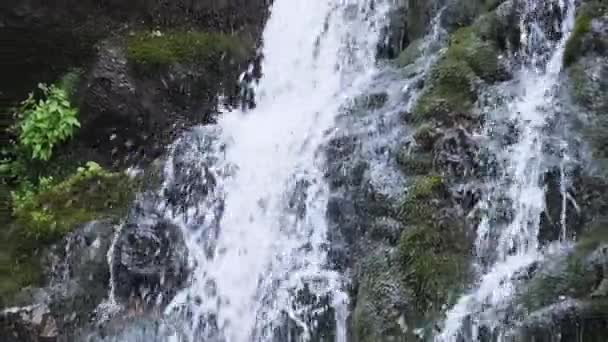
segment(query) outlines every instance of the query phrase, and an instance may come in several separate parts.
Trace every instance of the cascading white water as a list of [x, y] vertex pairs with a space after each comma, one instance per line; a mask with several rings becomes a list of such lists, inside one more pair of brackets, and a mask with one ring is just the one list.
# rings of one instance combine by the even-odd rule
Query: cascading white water
[[[325, 214], [328, 192], [324, 179], [324, 160], [319, 148], [332, 136], [335, 118], [341, 105], [371, 79], [375, 71], [375, 54], [381, 27], [388, 5], [380, 1], [310, 0], [275, 0], [263, 37], [264, 47], [263, 76], [257, 89], [256, 108], [248, 112], [225, 113], [215, 128], [204, 130], [202, 139], [207, 146], [202, 156], [193, 151], [188, 158], [199, 159], [211, 190], [204, 200], [180, 212], [169, 210], [168, 217], [184, 227], [193, 264], [193, 279], [189, 287], [175, 298], [167, 310], [185, 313], [189, 320], [190, 338], [235, 342], [272, 340], [274, 332], [284, 324], [285, 315], [299, 329], [301, 338], [305, 339], [315, 324], [305, 321], [313, 308], [303, 308], [297, 301], [297, 292], [305, 290], [330, 299], [336, 319], [336, 340], [345, 342], [346, 296], [342, 291], [341, 276], [328, 268]], [[169, 183], [174, 171], [170, 161], [165, 172]], [[299, 203], [289, 205], [294, 197]]]
[[[502, 151], [493, 151], [502, 166], [500, 178], [492, 186], [496, 193], [489, 198], [506, 198], [512, 213], [509, 223], [503, 226], [491, 224], [492, 217], [485, 217], [478, 229], [477, 250], [480, 258], [486, 257], [488, 253], [493, 253], [494, 264], [486, 269], [474, 290], [460, 298], [456, 305], [448, 311], [443, 330], [434, 340], [443, 342], [468, 341], [479, 341], [481, 329], [491, 332], [495, 339], [501, 340], [502, 333], [494, 330], [503, 323], [505, 307], [511, 302], [515, 290], [514, 276], [543, 257], [538, 238], [541, 214], [545, 208], [545, 190], [542, 184], [543, 174], [547, 171], [544, 161], [545, 128], [554, 114], [555, 88], [559, 81], [565, 44], [573, 27], [575, 2], [571, 0], [553, 2], [562, 10], [561, 37], [557, 43], [553, 43], [544, 37], [538, 23], [551, 14], [541, 11], [546, 4], [544, 0], [523, 0], [521, 17], [522, 49], [523, 66], [516, 76], [516, 98], [499, 114], [509, 114], [509, 121], [515, 124], [517, 141]], [[565, 237], [565, 233], [561, 232], [560, 236]]]

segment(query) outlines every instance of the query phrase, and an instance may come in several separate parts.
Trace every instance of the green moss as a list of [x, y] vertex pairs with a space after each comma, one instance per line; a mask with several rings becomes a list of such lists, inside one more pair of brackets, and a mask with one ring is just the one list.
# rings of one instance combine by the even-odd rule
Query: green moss
[[567, 255], [551, 259], [550, 264], [546, 266], [534, 276], [520, 296], [519, 300], [529, 312], [534, 311], [558, 302], [560, 296], [564, 296], [579, 299], [589, 299], [598, 281], [596, 270], [589, 267], [588, 257], [598, 248], [608, 243], [608, 232], [605, 221], [583, 234], [572, 252]]
[[416, 298], [415, 302], [418, 310], [422, 312], [438, 311], [442, 305], [451, 301], [450, 297], [458, 291], [461, 285], [465, 282], [468, 271], [467, 253], [462, 248], [461, 242], [454, 241], [452, 234], [446, 234], [434, 224], [423, 224], [407, 229], [402, 236], [399, 245], [399, 250], [403, 272], [404, 281], [409, 288], [413, 289]]
[[65, 73], [60, 79], [57, 85], [68, 94], [68, 97], [73, 101], [80, 82], [82, 78], [84, 72], [82, 69], [74, 68]]
[[13, 255], [13, 246], [11, 246], [7, 236], [3, 234], [2, 238], [5, 239], [0, 245], [2, 249], [0, 252], [0, 307], [10, 306], [11, 297], [28, 285], [40, 283], [42, 275], [39, 262], [35, 257], [17, 258]]
[[563, 296], [577, 298], [590, 294], [594, 285], [595, 274], [585, 269], [583, 260], [575, 253], [561, 261], [558, 267], [551, 268], [535, 276], [519, 299], [528, 312], [532, 312], [559, 301], [559, 297]]
[[13, 193], [13, 221], [11, 225], [0, 230], [0, 259], [2, 263], [0, 269], [0, 303], [6, 303], [13, 294], [26, 286], [38, 283], [41, 279], [40, 256], [44, 249], [56, 242], [80, 224], [102, 218], [121, 218], [132, 201], [137, 185], [136, 181], [123, 174], [106, 172], [97, 164], [91, 162], [71, 176], [60, 182], [53, 182], [50, 178], [42, 180], [36, 188], [24, 188]]
[[[608, 12], [608, 3], [597, 0], [585, 3], [579, 8], [576, 19], [574, 28], [568, 41], [565, 48], [563, 59], [564, 66], [567, 67], [575, 63], [584, 53], [588, 52], [586, 48], [583, 47], [583, 43], [587, 35], [591, 29], [591, 24], [593, 19], [606, 15]], [[605, 41], [601, 41], [596, 44], [599, 45], [607, 45]]]
[[430, 124], [421, 124], [416, 130], [413, 136], [419, 149], [425, 152], [430, 152], [433, 148], [436, 142], [440, 135], [438, 131]]
[[441, 119], [446, 115], [454, 112], [463, 113], [467, 113], [471, 111], [476, 97], [473, 88], [473, 80], [474, 74], [472, 69], [464, 61], [445, 55], [431, 71], [430, 85], [423, 93], [418, 100], [413, 110], [412, 116], [410, 120], [416, 123], [420, 123], [432, 119]]
[[397, 58], [396, 62], [398, 67], [404, 67], [409, 65], [415, 62], [418, 58], [422, 56], [423, 52], [423, 48], [422, 47], [424, 43], [424, 39], [417, 39], [412, 42], [401, 52]]
[[447, 303], [453, 294], [460, 291], [468, 275], [468, 262], [470, 243], [466, 235], [463, 224], [440, 213], [442, 208], [450, 205], [447, 199], [448, 191], [441, 177], [433, 175], [418, 177], [410, 187], [408, 194], [401, 207], [400, 214], [400, 219], [407, 227], [402, 234], [399, 243], [400, 264], [404, 283], [414, 291], [418, 311], [433, 315], [437, 313], [441, 304]]
[[434, 67], [431, 72], [429, 85], [418, 100], [413, 110], [412, 122], [423, 122], [429, 119], [443, 119], [447, 114], [454, 113], [466, 114], [470, 113], [477, 98], [474, 86], [475, 79], [479, 78], [490, 83], [504, 79], [505, 75], [499, 61], [500, 50], [498, 42], [502, 34], [500, 30], [498, 21], [494, 13], [489, 13], [476, 21], [473, 25], [459, 29], [452, 35], [449, 47]]
[[582, 257], [589, 254], [602, 245], [608, 243], [608, 219], [601, 219], [597, 224], [591, 227], [582, 235], [577, 244], [575, 248], [575, 253], [577, 257]]
[[450, 58], [465, 61], [469, 65], [476, 75], [485, 80], [491, 82], [500, 79], [500, 68], [498, 58], [499, 53], [498, 49], [493, 41], [483, 39], [475, 27], [468, 27], [457, 30], [452, 37], [451, 44], [447, 53]]
[[431, 198], [442, 194], [445, 189], [445, 186], [441, 177], [437, 175], [432, 175], [428, 176], [424, 176], [417, 179], [410, 187], [409, 193], [408, 197], [412, 200], [423, 200]]
[[593, 18], [590, 14], [584, 11], [577, 15], [577, 16], [574, 28], [568, 41], [565, 48], [564, 53], [563, 62], [565, 67], [572, 65], [580, 56], [583, 53], [582, 48], [582, 44], [584, 36], [590, 31], [591, 23]]
[[47, 185], [38, 193], [28, 192], [14, 195], [14, 218], [27, 239], [47, 243], [52, 243], [79, 224], [96, 219], [102, 216], [123, 213], [124, 209], [132, 200], [134, 184], [126, 175], [107, 172], [94, 163], [90, 163], [87, 168], [82, 168], [71, 177], [57, 184]]
[[402, 336], [403, 332], [398, 322], [399, 316], [403, 313], [394, 309], [396, 295], [405, 297], [400, 278], [395, 276], [399, 274], [399, 270], [392, 265], [391, 256], [378, 252], [377, 254], [369, 256], [362, 261], [359, 271], [359, 286], [356, 300], [357, 304], [353, 312], [352, 319], [354, 340], [360, 342], [370, 342], [381, 341]]
[[408, 0], [407, 23], [407, 32], [410, 39], [413, 40], [423, 37], [427, 31], [432, 14], [433, 7], [434, 5], [432, 1], [424, 0]]
[[397, 161], [403, 172], [407, 175], [419, 175], [428, 174], [432, 169], [432, 156], [429, 154], [413, 154], [403, 151], [397, 155]]
[[399, 217], [405, 224], [424, 223], [432, 217], [433, 213], [438, 210], [441, 201], [446, 195], [446, 189], [441, 177], [434, 175], [428, 176], [421, 176], [414, 178], [413, 183], [409, 186], [408, 193], [402, 203], [399, 210]]
[[161, 34], [153, 34], [140, 32], [129, 37], [127, 44], [127, 52], [129, 62], [136, 65], [157, 67], [181, 63], [203, 63], [206, 61], [216, 61], [223, 55], [240, 60], [246, 57], [247, 53], [247, 48], [245, 43], [235, 36], [217, 33], [197, 32], [169, 32]]
[[580, 104], [588, 108], [592, 106], [594, 100], [592, 95], [596, 95], [590, 92], [589, 85], [590, 80], [587, 75], [585, 69], [583, 65], [579, 63], [576, 63], [568, 69], [568, 74], [572, 91], [572, 95], [575, 101]]

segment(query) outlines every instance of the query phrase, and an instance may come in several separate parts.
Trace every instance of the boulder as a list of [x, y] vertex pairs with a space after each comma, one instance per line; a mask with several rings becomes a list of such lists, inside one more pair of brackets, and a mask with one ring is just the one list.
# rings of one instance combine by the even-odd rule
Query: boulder
[[11, 53], [2, 55], [0, 70], [4, 76], [0, 82], [0, 88], [8, 99], [22, 100], [37, 82], [52, 82], [70, 67], [77, 66], [86, 66], [94, 55], [93, 46], [99, 41], [117, 32], [121, 32], [133, 27], [165, 28], [183, 27], [207, 31], [236, 33], [242, 35], [252, 42], [256, 42], [260, 39], [263, 26], [269, 12], [270, 0], [216, 0], [212, 1], [204, 0], [186, 1], [144, 0], [127, 2], [112, 0], [101, 1], [87, 0], [82, 1], [64, 0], [52, 3], [39, 0], [9, 0], [0, 4], [0, 39], [11, 45], [6, 46]]
[[43, 272], [46, 279], [45, 286], [41, 288], [25, 288], [13, 298], [12, 307], [0, 312], [0, 340], [5, 341], [34, 342], [71, 341], [78, 330], [86, 326], [95, 315], [95, 310], [109, 294], [109, 286], [110, 272], [107, 257], [114, 233], [114, 224], [110, 221], [101, 220], [85, 224], [75, 230], [45, 253]]
[[151, 308], [168, 303], [183, 286], [188, 276], [188, 254], [181, 228], [142, 206], [136, 206], [118, 236], [114, 247], [112, 268], [113, 276], [113, 289], [115, 297], [121, 304], [128, 304], [134, 301], [142, 303], [145, 308]]

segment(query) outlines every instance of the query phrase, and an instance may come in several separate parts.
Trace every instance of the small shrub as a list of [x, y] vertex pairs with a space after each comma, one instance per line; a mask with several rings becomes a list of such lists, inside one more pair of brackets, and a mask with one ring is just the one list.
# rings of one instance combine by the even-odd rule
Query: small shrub
[[32, 158], [46, 161], [50, 159], [52, 155], [53, 148], [57, 145], [65, 141], [73, 135], [75, 128], [80, 126], [77, 116], [77, 111], [70, 103], [66, 91], [54, 85], [48, 86], [39, 83], [39, 88], [43, 93], [43, 97], [37, 101], [34, 98], [33, 92], [23, 103], [20, 111], [19, 136], [19, 143], [28, 149], [31, 153]]
[[120, 215], [131, 200], [135, 185], [126, 175], [108, 172], [96, 163], [88, 162], [85, 167], [79, 168], [77, 172], [62, 182], [54, 182], [52, 178], [42, 178], [37, 186], [24, 186], [18, 191], [13, 192], [13, 214], [19, 226], [23, 229], [22, 234], [27, 241], [52, 242], [71, 230], [75, 225], [96, 219], [102, 216]]

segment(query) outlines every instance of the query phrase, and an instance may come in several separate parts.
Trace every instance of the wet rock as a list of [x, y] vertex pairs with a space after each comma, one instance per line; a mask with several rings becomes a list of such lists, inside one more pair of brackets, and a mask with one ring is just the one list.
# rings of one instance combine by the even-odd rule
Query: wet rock
[[419, 0], [399, 0], [394, 6], [389, 14], [389, 25], [385, 31], [385, 35], [384, 44], [380, 46], [378, 54], [380, 57], [392, 59], [397, 57], [403, 50], [415, 41], [423, 37], [430, 29], [430, 23], [440, 5], [440, 1], [430, 0], [425, 1]]
[[[189, 60], [173, 62], [169, 59], [164, 65], [147, 65], [149, 58], [159, 63], [153, 53], [143, 49], [169, 49], [162, 44], [142, 34], [145, 38], [112, 39], [101, 42], [97, 47], [95, 61], [81, 89], [82, 101], [80, 108], [81, 130], [76, 138], [87, 147], [99, 151], [99, 157], [104, 163], [116, 166], [147, 162], [158, 157], [165, 151], [165, 147], [173, 141], [188, 127], [211, 122], [216, 114], [219, 106], [217, 94], [225, 94], [228, 101], [235, 100], [238, 89], [236, 82], [241, 69], [245, 68], [246, 55], [236, 56], [225, 50], [226, 57], [220, 60], [219, 54], [211, 53], [198, 64]], [[175, 33], [176, 37], [157, 38], [173, 40], [178, 44], [197, 37], [182, 37]], [[155, 51], [160, 55], [171, 52]], [[198, 33], [181, 33], [185, 36]], [[242, 44], [235, 38], [235, 44]], [[191, 53], [201, 53], [193, 49]], [[217, 40], [224, 39], [217, 35]]]
[[405, 67], [412, 64], [419, 58], [423, 55], [423, 51], [424, 41], [423, 39], [417, 39], [409, 44], [397, 57], [397, 65], [401, 67]]
[[396, 246], [399, 240], [400, 235], [403, 230], [403, 224], [397, 220], [390, 217], [381, 217], [374, 220], [371, 226], [370, 231], [370, 237], [372, 240], [381, 241], [386, 243], [392, 246]]
[[577, 172], [569, 176], [580, 179], [576, 183], [578, 186], [572, 190], [568, 189], [565, 191], [562, 190], [562, 181], [559, 170], [553, 170], [546, 173], [544, 180], [546, 189], [545, 194], [545, 210], [541, 215], [541, 220], [539, 234], [539, 242], [546, 243], [561, 239], [562, 232], [565, 233], [567, 238], [573, 238], [581, 233], [584, 226], [585, 214], [586, 210], [581, 210], [580, 204], [586, 207], [590, 203], [582, 199], [592, 194], [584, 194], [587, 190], [580, 180], [584, 177]]
[[608, 91], [608, 56], [604, 57], [597, 56], [583, 57], [569, 69], [570, 84], [573, 96], [576, 102], [593, 113], [605, 113], [608, 108], [608, 101], [605, 96]]
[[47, 305], [35, 305], [34, 306], [18, 308], [10, 308], [0, 312], [0, 340], [8, 342], [45, 342], [56, 341], [58, 334], [57, 326], [55, 320], [51, 314]]
[[[133, 28], [169, 30], [176, 27], [210, 32], [223, 32], [240, 36], [254, 45], [259, 41], [264, 24], [269, 12], [270, 0], [228, 0], [214, 1], [200, 0], [188, 1], [184, 0], [170, 1], [145, 0], [127, 3], [113, 0], [100, 2], [91, 0], [77, 1], [63, 1], [51, 4], [41, 0], [29, 0], [23, 1], [9, 0], [0, 4], [1, 41], [8, 42], [6, 48], [12, 52], [3, 56], [0, 70], [4, 76], [0, 82], [3, 100], [20, 101], [27, 97], [27, 93], [36, 87], [37, 82], [54, 82], [71, 67], [87, 67], [96, 59], [94, 47], [97, 43], [111, 36], [121, 35]], [[235, 70], [236, 75], [243, 70]]]
[[215, 167], [224, 147], [218, 144], [218, 136], [220, 132], [215, 128], [210, 126], [195, 128], [185, 134], [172, 146], [163, 177], [163, 196], [176, 213], [184, 213], [187, 208], [194, 208], [207, 199], [214, 201], [213, 194], [217, 182], [216, 177], [220, 176]]
[[605, 234], [601, 229], [592, 233], [588, 232], [581, 238], [573, 250], [567, 251], [565, 255], [557, 255], [536, 266], [519, 300], [520, 308], [524, 306], [527, 310], [514, 332], [512, 341], [548, 341], [557, 336], [571, 340], [602, 341], [605, 329], [608, 325], [608, 320], [604, 314], [608, 304], [605, 297], [607, 284], [606, 277], [608, 269], [608, 247]]
[[590, 56], [595, 55], [606, 56], [608, 45], [608, 40], [605, 33], [608, 20], [605, 14], [608, 8], [606, 4], [601, 1], [595, 0], [591, 0], [583, 3], [578, 9], [575, 23], [575, 27], [566, 45], [564, 53], [564, 65], [567, 67], [573, 65], [577, 60], [583, 56]]
[[136, 207], [131, 214], [126, 224], [121, 230], [116, 242], [113, 253], [113, 284], [116, 297], [121, 303], [128, 303], [133, 300], [142, 301], [145, 308], [154, 307], [168, 303], [184, 284], [188, 276], [187, 263], [187, 249], [181, 229], [159, 215]]
[[450, 32], [452, 32], [459, 28], [471, 25], [479, 15], [498, 6], [498, 5], [505, 0], [493, 0], [489, 1], [481, 0], [452, 0], [447, 2], [446, 6], [441, 16], [441, 20], [442, 26]]
[[114, 233], [114, 222], [101, 220], [85, 224], [71, 233], [47, 252], [44, 261], [45, 288], [25, 288], [13, 300], [14, 308], [0, 313], [0, 337], [7, 336], [7, 341], [71, 341], [77, 331], [89, 323], [98, 305], [108, 296], [110, 272], [107, 257]]
[[186, 335], [182, 332], [184, 328], [165, 318], [156, 316], [142, 316], [144, 317], [127, 318], [112, 321], [100, 327], [79, 334], [78, 338], [80, 341], [93, 342], [112, 342], [135, 341], [164, 342], [173, 338], [186, 339]]
[[592, 301], [569, 299], [565, 299], [563, 302], [557, 303], [535, 312], [520, 325], [517, 329], [510, 337], [509, 341], [535, 342], [539, 341], [544, 342], [550, 342], [557, 338], [574, 341], [578, 340], [594, 342], [602, 342], [605, 338], [605, 331], [608, 327], [608, 321], [603, 313], [607, 305], [605, 301]]
[[352, 314], [353, 340], [359, 342], [386, 341], [407, 336], [412, 337], [413, 329], [405, 324], [406, 318], [413, 309], [413, 299], [399, 277], [398, 263], [394, 249], [379, 249], [374, 253], [361, 260], [357, 268], [357, 288], [355, 300], [355, 308]]
[[475, 177], [479, 176], [480, 167], [479, 166], [479, 148], [477, 144], [466, 130], [462, 128], [453, 128], [445, 131], [443, 135], [435, 144], [433, 155], [435, 168], [441, 171], [445, 175], [454, 181], [460, 180], [461, 181], [471, 177]]

